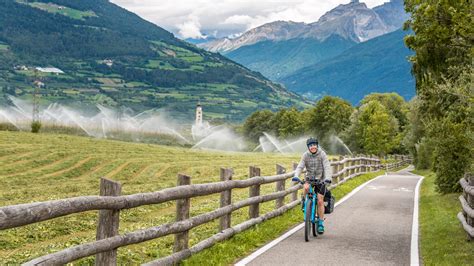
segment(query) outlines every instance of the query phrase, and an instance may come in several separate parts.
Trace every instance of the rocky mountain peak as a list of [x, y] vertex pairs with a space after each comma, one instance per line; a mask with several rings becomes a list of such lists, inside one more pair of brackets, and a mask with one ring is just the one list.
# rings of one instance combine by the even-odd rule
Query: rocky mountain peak
[[231, 39], [225, 38], [198, 45], [205, 49], [215, 52], [226, 52], [238, 49], [243, 46], [250, 45], [263, 41], [282, 41], [297, 38], [312, 38], [320, 41], [324, 41], [332, 35], [338, 35], [347, 40], [358, 42], [363, 42], [376, 37], [393, 31], [401, 27], [403, 23], [408, 17], [403, 8], [403, 0], [393, 0], [373, 9], [368, 8], [366, 4], [357, 0], [351, 0], [346, 4], [342, 4], [327, 12], [316, 22], [308, 24], [289, 21], [277, 21], [265, 24], [250, 30], [246, 32], [239, 37]]

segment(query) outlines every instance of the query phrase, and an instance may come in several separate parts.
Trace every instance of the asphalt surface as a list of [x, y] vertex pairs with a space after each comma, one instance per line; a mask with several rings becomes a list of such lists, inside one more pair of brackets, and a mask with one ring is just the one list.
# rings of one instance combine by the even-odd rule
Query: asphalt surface
[[410, 248], [415, 188], [420, 177], [406, 172], [396, 172], [383, 176], [371, 182], [346, 201], [339, 205], [332, 214], [327, 215], [325, 223], [326, 232], [316, 238], [312, 236], [309, 242], [304, 241], [304, 228], [298, 231], [247, 264], [248, 265], [315, 265], [319, 264], [330, 265], [410, 265]]

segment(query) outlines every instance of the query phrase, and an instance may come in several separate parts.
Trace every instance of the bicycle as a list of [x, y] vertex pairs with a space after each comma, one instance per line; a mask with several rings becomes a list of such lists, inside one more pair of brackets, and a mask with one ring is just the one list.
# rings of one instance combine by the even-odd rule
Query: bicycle
[[[316, 226], [318, 216], [317, 215], [317, 193], [315, 193], [314, 188], [316, 185], [320, 185], [324, 182], [318, 179], [314, 180], [306, 181], [310, 184], [309, 191], [306, 195], [303, 208], [305, 225], [304, 232], [305, 237], [305, 241], [308, 242], [309, 240], [309, 235], [311, 234], [311, 230], [314, 237], [317, 237], [317, 233]], [[296, 177], [291, 180], [298, 183], [304, 184], [305, 182]]]

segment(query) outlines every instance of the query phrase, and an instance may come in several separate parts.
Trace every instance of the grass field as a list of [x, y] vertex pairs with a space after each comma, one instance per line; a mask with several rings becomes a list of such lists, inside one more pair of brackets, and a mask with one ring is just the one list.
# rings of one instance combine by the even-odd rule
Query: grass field
[[45, 3], [37, 2], [29, 3], [23, 0], [17, 0], [17, 2], [30, 5], [31, 6], [53, 14], [58, 14], [79, 20], [84, 20], [84, 18], [89, 17], [97, 17], [97, 15], [92, 11], [82, 11], [63, 6], [61, 6], [51, 3]]
[[[275, 175], [275, 164], [279, 163], [289, 168], [291, 164], [299, 159], [299, 155], [285, 155], [254, 153], [228, 153], [205, 151], [193, 151], [181, 148], [122, 142], [64, 135], [38, 134], [0, 131], [0, 206], [65, 198], [83, 195], [97, 195], [99, 191], [99, 178], [104, 176], [122, 183], [122, 194], [129, 194], [160, 190], [167, 187], [175, 186], [177, 173], [185, 173], [192, 176], [192, 183], [219, 182], [219, 167], [234, 167], [234, 179], [248, 179], [248, 166], [254, 165], [261, 166], [263, 175]], [[95, 240], [97, 211], [94, 211], [60, 218], [14, 229], [0, 231], [0, 265], [21, 263], [38, 256], [57, 251], [70, 246]], [[174, 220], [175, 208], [174, 202], [121, 211], [120, 234], [169, 222]], [[160, 239], [119, 249], [119, 263], [135, 263], [145, 262], [172, 253], [173, 235]], [[218, 205], [219, 195], [191, 199], [191, 215], [195, 215], [215, 209]], [[218, 221], [190, 230], [190, 244], [192, 245], [216, 233], [219, 225]], [[249, 209], [245, 208], [234, 213], [232, 219], [233, 226], [245, 220]], [[233, 191], [233, 202], [248, 197], [248, 189]], [[262, 185], [262, 194], [274, 191], [275, 184]], [[261, 206], [262, 213], [272, 210], [275, 202], [269, 202]], [[90, 257], [79, 261], [78, 264], [91, 264], [95, 258]]]
[[466, 237], [466, 233], [464, 232], [460, 223], [456, 216], [461, 209], [459, 198], [460, 193], [454, 193], [442, 195], [435, 191], [435, 173], [428, 171], [415, 171], [416, 174], [425, 176], [421, 187], [420, 200], [420, 217], [421, 255], [424, 265], [473, 265], [474, 261], [474, 243], [467, 242]]

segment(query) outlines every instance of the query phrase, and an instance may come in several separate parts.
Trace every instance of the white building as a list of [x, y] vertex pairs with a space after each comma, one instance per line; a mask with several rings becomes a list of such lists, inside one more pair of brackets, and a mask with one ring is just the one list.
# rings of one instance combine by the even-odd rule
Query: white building
[[57, 68], [53, 67], [44, 67], [46, 68], [40, 67], [36, 67], [36, 71], [37, 70], [44, 73], [53, 73], [58, 75], [59, 74], [63, 74], [65, 73], [61, 70]]
[[198, 103], [196, 109], [196, 116], [195, 125], [198, 126], [202, 126], [203, 121], [202, 117], [203, 113], [202, 112], [202, 108], [200, 103]]

